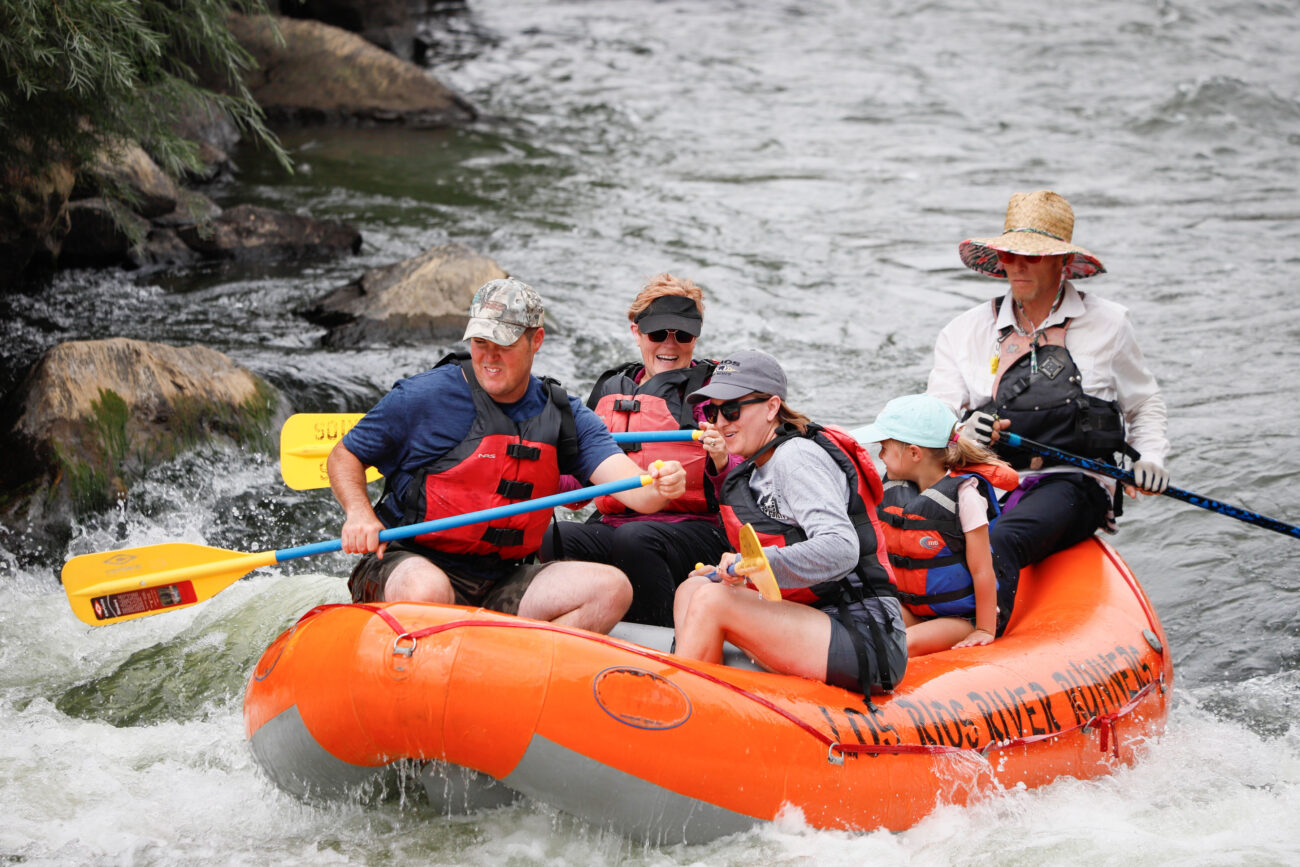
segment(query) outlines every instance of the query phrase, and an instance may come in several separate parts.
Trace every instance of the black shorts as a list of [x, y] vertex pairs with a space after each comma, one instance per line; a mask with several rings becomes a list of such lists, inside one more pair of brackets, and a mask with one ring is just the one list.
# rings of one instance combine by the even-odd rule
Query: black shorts
[[454, 593], [454, 604], [484, 608], [510, 614], [517, 614], [521, 600], [536, 575], [549, 564], [522, 564], [495, 580], [473, 576], [434, 561], [418, 550], [396, 543], [389, 543], [382, 561], [374, 554], [365, 554], [354, 568], [348, 582], [353, 602], [385, 602], [384, 591], [387, 580], [398, 564], [409, 557], [421, 557], [432, 562], [449, 577]]

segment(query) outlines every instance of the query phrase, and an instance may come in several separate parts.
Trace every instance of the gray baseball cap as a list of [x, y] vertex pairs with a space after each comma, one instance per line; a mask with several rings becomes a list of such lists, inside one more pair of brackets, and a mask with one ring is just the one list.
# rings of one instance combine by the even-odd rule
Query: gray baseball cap
[[785, 373], [779, 363], [770, 354], [757, 350], [740, 351], [719, 362], [707, 384], [687, 397], [689, 403], [694, 404], [710, 399], [730, 400], [756, 392], [779, 396], [783, 401], [786, 397], [787, 382]]
[[469, 312], [470, 319], [462, 339], [483, 338], [503, 346], [513, 345], [527, 328], [543, 326], [544, 302], [540, 295], [529, 285], [513, 278], [490, 280], [479, 288], [475, 294]]

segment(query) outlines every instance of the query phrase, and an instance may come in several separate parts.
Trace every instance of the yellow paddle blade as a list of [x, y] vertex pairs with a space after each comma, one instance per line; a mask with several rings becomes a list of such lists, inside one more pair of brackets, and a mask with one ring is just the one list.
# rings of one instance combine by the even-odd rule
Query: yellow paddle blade
[[752, 525], [746, 523], [740, 530], [740, 550], [742, 562], [737, 564], [736, 571], [743, 574], [755, 587], [763, 598], [769, 601], [776, 601], [782, 598], [779, 586], [771, 570], [769, 561]]
[[[280, 465], [283, 481], [294, 490], [308, 490], [329, 487], [326, 459], [333, 446], [363, 417], [364, 413], [301, 413], [290, 416], [282, 427], [280, 445]], [[377, 481], [382, 474], [372, 467], [367, 470], [367, 482]]]
[[250, 571], [276, 562], [276, 552], [245, 553], [188, 543], [167, 543], [157, 545], [81, 555], [68, 560], [62, 571], [62, 583], [74, 614], [86, 624], [100, 626], [192, 605], [210, 598]]

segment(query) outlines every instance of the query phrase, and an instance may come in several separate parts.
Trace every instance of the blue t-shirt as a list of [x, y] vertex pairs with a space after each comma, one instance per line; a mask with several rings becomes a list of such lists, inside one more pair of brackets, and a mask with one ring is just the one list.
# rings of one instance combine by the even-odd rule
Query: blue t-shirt
[[[448, 363], [400, 381], [342, 439], [344, 446], [364, 464], [375, 466], [388, 478], [389, 490], [403, 497], [415, 471], [449, 452], [469, 435], [475, 416], [472, 392], [458, 364]], [[623, 453], [600, 418], [572, 395], [568, 396], [576, 425], [579, 453], [571, 465], [562, 460], [560, 471], [584, 480], [609, 456]], [[550, 394], [539, 378], [532, 376], [526, 394], [517, 402], [497, 404], [509, 418], [519, 423], [542, 412]], [[392, 516], [380, 511], [380, 518], [389, 524]]]

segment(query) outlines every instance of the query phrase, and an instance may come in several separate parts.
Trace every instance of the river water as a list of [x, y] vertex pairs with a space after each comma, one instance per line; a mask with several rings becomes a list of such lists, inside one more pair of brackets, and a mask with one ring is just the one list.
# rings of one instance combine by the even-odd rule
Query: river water
[[[397, 378], [427, 366], [447, 345], [327, 350], [295, 309], [362, 272], [451, 240], [466, 243], [539, 288], [551, 306], [539, 368], [585, 394], [597, 371], [632, 354], [623, 311], [644, 278], [667, 269], [707, 288], [705, 355], [762, 346], [787, 364], [793, 403], [820, 420], [852, 426], [868, 422], [887, 398], [923, 388], [933, 339], [942, 323], [1000, 288], [960, 266], [955, 245], [966, 236], [997, 233], [1010, 192], [1052, 187], [1076, 206], [1076, 240], [1100, 256], [1111, 272], [1081, 286], [1128, 305], [1169, 405], [1174, 484], [1290, 522], [1300, 521], [1295, 431], [1300, 428], [1300, 194], [1300, 19], [1292, 2], [1126, 2], [1107, 0], [1065, 7], [1022, 0], [899, 2], [712, 0], [474, 0], [471, 11], [430, 23], [445, 59], [435, 71], [491, 116], [468, 131], [308, 130], [283, 134], [299, 171], [289, 178], [255, 150], [240, 154], [241, 182], [216, 191], [221, 203], [254, 202], [353, 222], [366, 237], [360, 256], [326, 263], [177, 274], [65, 273], [43, 294], [3, 301], [0, 356], [6, 390], [22, 366], [57, 341], [118, 335], [220, 349], [282, 388], [298, 411], [363, 410]], [[312, 604], [343, 600], [347, 559], [325, 556], [261, 571], [198, 607], [94, 630], [73, 618], [56, 580], [61, 560], [79, 553], [178, 540], [253, 552], [336, 537], [340, 518], [327, 492], [292, 492], [280, 485], [274, 455], [211, 446], [159, 468], [115, 511], [85, 518], [66, 551], [46, 552], [6, 531], [0, 548], [0, 859], [37, 864], [310, 863], [662, 864], [723, 863], [1289, 864], [1300, 860], [1300, 574], [1297, 541], [1162, 497], [1131, 506], [1114, 541], [1154, 599], [1175, 656], [1176, 682], [1169, 731], [1137, 764], [1106, 779], [1000, 793], [965, 809], [943, 808], [909, 832], [849, 834], [773, 825], [702, 847], [647, 849], [529, 802], [461, 819], [432, 816], [412, 803], [310, 807], [285, 796], [260, 775], [242, 735], [242, 685], [263, 647]]]

